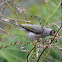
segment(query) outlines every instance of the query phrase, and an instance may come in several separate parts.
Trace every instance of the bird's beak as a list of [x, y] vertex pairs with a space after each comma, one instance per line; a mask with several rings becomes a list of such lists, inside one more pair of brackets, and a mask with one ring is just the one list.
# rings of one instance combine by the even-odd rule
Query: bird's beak
[[59, 37], [59, 35], [57, 34], [54, 36]]

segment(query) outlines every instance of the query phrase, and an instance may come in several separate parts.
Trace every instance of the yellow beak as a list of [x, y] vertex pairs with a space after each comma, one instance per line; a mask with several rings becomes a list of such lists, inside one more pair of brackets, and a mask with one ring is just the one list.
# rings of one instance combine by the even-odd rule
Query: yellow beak
[[57, 34], [54, 36], [59, 37], [59, 35]]

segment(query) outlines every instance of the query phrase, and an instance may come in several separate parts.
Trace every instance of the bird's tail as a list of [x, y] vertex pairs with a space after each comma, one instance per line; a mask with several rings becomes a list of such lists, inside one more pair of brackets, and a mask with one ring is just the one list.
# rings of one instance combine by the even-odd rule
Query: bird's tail
[[3, 21], [8, 22], [14, 25], [19, 26], [19, 24], [14, 21], [16, 20], [11, 20], [7, 18], [2, 18]]
[[1, 19], [5, 22], [8, 22], [12, 24], [20, 27], [20, 30], [25, 31], [25, 29], [28, 29], [26, 28], [21, 24], [17, 23], [16, 22], [15, 20], [11, 20], [7, 18], [3, 18]]

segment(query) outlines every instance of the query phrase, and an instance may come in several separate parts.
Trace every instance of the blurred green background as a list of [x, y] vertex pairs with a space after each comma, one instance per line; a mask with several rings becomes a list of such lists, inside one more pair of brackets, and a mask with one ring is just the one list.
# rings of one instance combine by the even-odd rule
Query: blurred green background
[[[61, 7], [59, 5], [61, 1], [62, 0], [15, 0], [15, 3], [12, 5], [11, 6], [18, 15], [18, 16], [17, 18], [17, 16], [16, 15], [10, 7], [5, 8], [5, 6], [7, 6], [7, 4], [1, 1], [0, 0], [0, 13], [6, 16], [7, 17], [14, 19], [20, 19], [18, 17], [22, 20], [26, 20], [27, 19], [28, 21], [32, 21], [28, 23], [33, 24], [40, 25], [40, 21], [41, 22], [41, 27], [44, 23], [45, 27], [49, 27], [55, 30], [56, 31], [58, 30], [61, 25]], [[26, 62], [27, 57], [28, 53], [34, 46], [32, 44], [31, 40], [26, 36], [25, 32], [21, 31], [19, 27], [7, 22], [5, 22], [1, 20], [2, 18], [0, 15], [0, 28], [4, 29], [5, 30], [11, 34], [15, 35], [13, 36], [7, 34], [7, 33], [2, 31], [1, 29], [0, 32], [0, 47], [4, 47], [11, 44], [12, 42], [12, 45], [14, 45], [16, 41], [17, 40], [18, 40], [16, 45], [15, 46], [9, 46], [6, 48], [4, 48], [0, 49], [0, 62]], [[62, 50], [60, 49], [55, 49], [55, 51], [46, 58], [43, 62], [62, 62]], [[18, 7], [22, 9], [26, 9], [27, 10], [23, 10], [25, 11], [20, 13], [17, 9], [16, 7]], [[40, 60], [45, 56], [48, 51], [49, 47], [42, 56]], [[59, 34], [59, 36], [62, 36], [62, 32], [60, 29]], [[12, 0], [7, 0], [9, 4], [13, 2]], [[15, 21], [18, 23], [22, 23], [23, 24], [27, 22], [25, 22]], [[40, 56], [41, 51], [42, 53], [43, 47], [42, 49], [40, 49], [39, 54]], [[61, 48], [62, 48], [62, 43], [58, 46]], [[62, 40], [57, 40], [57, 42], [58, 43], [62, 41]], [[30, 62], [34, 62], [31, 60], [33, 58], [30, 58]], [[51, 48], [50, 51], [51, 51], [55, 48]], [[5, 9], [3, 10], [5, 11], [1, 11], [4, 7]], [[38, 19], [33, 17], [37, 16], [38, 18]], [[35, 49], [33, 53], [32, 55], [34, 55], [35, 51]], [[22, 44], [19, 43], [18, 45], [18, 42], [22, 42]], [[29, 44], [26, 44], [27, 41]], [[56, 42], [52, 42], [55, 44]], [[16, 39], [13, 38], [16, 37]], [[47, 44], [49, 43], [48, 41]], [[46, 2], [47, 1], [49, 2]], [[40, 20], [39, 19], [40, 17]], [[54, 25], [55, 24], [57, 25]], [[40, 43], [41, 45], [41, 42]]]

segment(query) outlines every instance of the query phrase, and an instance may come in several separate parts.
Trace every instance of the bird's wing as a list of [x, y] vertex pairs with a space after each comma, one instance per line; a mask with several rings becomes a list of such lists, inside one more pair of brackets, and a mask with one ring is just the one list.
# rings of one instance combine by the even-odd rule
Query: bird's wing
[[38, 25], [28, 24], [20, 24], [19, 26], [23, 28], [28, 31], [38, 34], [42, 33], [43, 28], [42, 30], [42, 26]]

